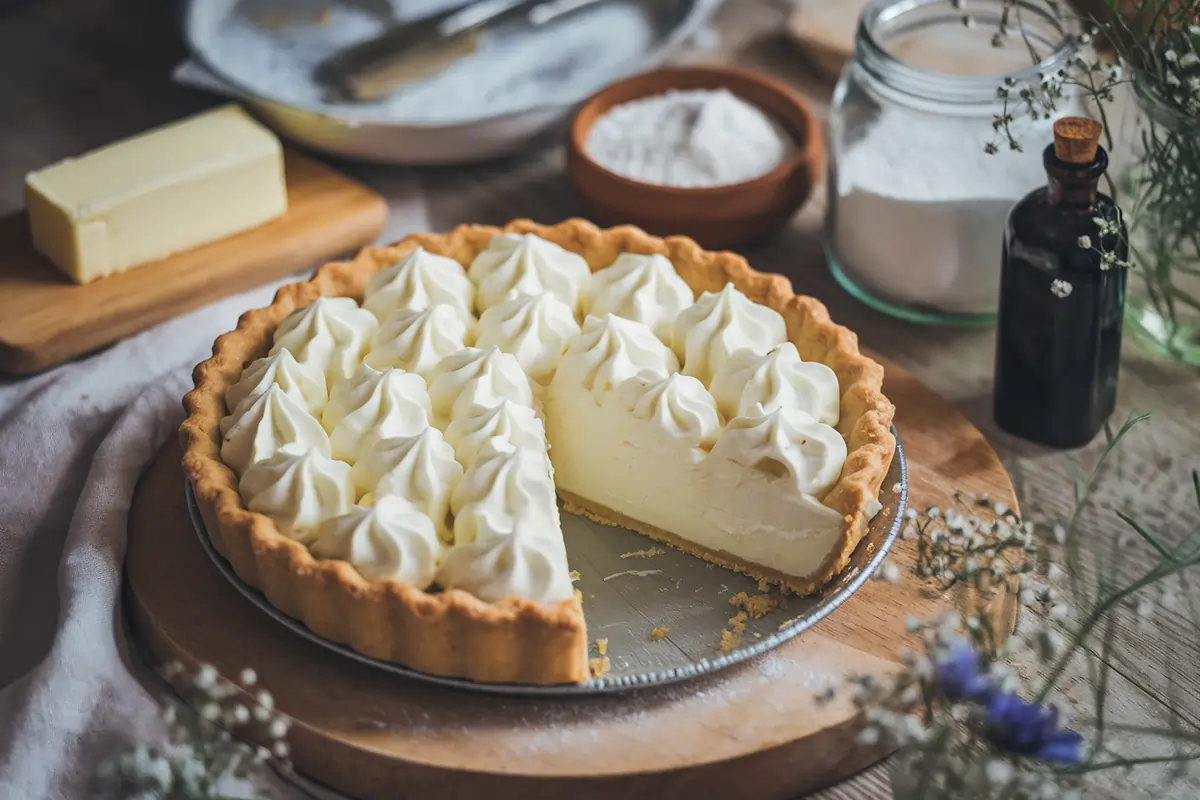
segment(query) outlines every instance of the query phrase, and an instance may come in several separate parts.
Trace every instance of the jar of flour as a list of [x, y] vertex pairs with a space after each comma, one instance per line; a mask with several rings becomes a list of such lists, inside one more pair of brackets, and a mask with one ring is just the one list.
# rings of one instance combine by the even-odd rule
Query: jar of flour
[[[1013, 16], [1007, 24], [1008, 34], [999, 36], [1005, 0], [873, 0], [864, 11], [857, 33], [854, 55], [837, 84], [830, 116], [830, 161], [825, 248], [834, 275], [844, 288], [875, 309], [907, 320], [926, 323], [983, 324], [992, 321], [997, 307], [1003, 231], [1011, 205], [1045, 180], [1038, 154], [1053, 137], [1050, 119], [1031, 120], [1015, 98], [1010, 104], [1014, 132], [1024, 152], [1011, 151], [1003, 135], [993, 130], [993, 119], [1004, 110], [996, 91], [1009, 78], [1019, 86], [1039, 83], [1041, 75], [1055, 75], [1074, 54], [1074, 39], [1051, 9], [1039, 0], [1022, 0], [1020, 17], [1028, 47]], [[1075, 104], [1061, 100], [1056, 115], [1071, 114]], [[996, 153], [988, 153], [990, 141], [999, 145]], [[1030, 46], [1041, 60], [1035, 65]]]

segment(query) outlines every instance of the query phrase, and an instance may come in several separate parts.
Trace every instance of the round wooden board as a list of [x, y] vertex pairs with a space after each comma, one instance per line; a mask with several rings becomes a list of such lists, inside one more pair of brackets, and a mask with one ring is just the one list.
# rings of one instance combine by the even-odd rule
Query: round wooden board
[[[229, 677], [252, 665], [280, 708], [296, 721], [289, 736], [296, 771], [354, 798], [434, 797], [443, 798], [678, 798], [690, 797], [789, 798], [843, 778], [886, 754], [854, 744], [854, 707], [843, 695], [828, 704], [815, 703], [814, 694], [851, 673], [883, 675], [895, 669], [898, 650], [906, 646], [905, 616], [928, 618], [955, 607], [964, 598], [935, 593], [912, 577], [913, 544], [898, 540], [892, 558], [905, 578], [898, 584], [870, 581], [826, 620], [783, 646], [744, 665], [675, 685], [607, 696], [544, 699], [462, 692], [407, 680], [339, 656], [288, 631], [259, 611], [222, 578], [201, 548], [187, 516], [178, 444], [165, 445], [140, 481], [129, 517], [126, 599], [134, 633], [152, 662], [210, 663]], [[888, 364], [885, 391], [897, 406], [896, 422], [908, 458], [911, 507], [951, 506], [955, 490], [980, 493], [1017, 507], [1006, 471], [979, 431], [943, 399], [907, 373]], [[1010, 630], [1015, 604], [996, 603], [997, 625]]]

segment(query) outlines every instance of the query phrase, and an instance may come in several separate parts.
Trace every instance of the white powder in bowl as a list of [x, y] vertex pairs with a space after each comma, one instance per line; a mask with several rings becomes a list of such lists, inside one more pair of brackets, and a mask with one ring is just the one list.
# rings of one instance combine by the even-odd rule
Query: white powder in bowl
[[779, 166], [796, 149], [792, 137], [764, 112], [724, 89], [673, 91], [616, 105], [597, 119], [588, 134], [584, 147], [588, 156], [613, 173], [644, 183], [681, 188], [699, 188], [736, 184], [762, 176]]

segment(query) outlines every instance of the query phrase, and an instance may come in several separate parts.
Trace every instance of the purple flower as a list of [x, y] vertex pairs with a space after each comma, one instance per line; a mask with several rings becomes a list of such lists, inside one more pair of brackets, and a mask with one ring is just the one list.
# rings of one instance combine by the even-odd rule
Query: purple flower
[[1074, 731], [1060, 729], [1058, 725], [1058, 714], [1055, 708], [1044, 708], [1036, 704], [1027, 702], [1012, 694], [996, 693], [988, 700], [985, 723], [986, 736], [996, 747], [1019, 755], [1031, 757], [1048, 762], [1074, 764], [1081, 760], [1082, 737]]
[[978, 653], [964, 642], [959, 641], [951, 644], [949, 656], [937, 663], [935, 669], [935, 679], [942, 692], [951, 700], [986, 704], [995, 692], [980, 672], [980, 661]]
[[1048, 709], [1023, 700], [1014, 694], [1001, 692], [992, 687], [980, 670], [981, 661], [978, 653], [964, 641], [952, 643], [948, 656], [935, 664], [935, 680], [942, 693], [951, 700], [974, 703], [986, 707], [984, 725], [986, 738], [1000, 750], [1055, 763], [1078, 763], [1081, 759], [1082, 738], [1078, 733], [1058, 728], [1058, 711], [1052, 707]]

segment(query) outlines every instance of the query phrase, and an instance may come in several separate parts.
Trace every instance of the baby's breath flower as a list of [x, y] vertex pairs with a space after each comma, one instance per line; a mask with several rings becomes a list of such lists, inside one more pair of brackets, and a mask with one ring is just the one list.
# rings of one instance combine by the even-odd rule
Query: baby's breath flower
[[220, 707], [215, 703], [210, 702], [203, 705], [200, 710], [200, 716], [207, 721], [214, 722], [220, 718], [221, 714]]
[[272, 695], [265, 690], [262, 690], [257, 693], [256, 700], [260, 707], [269, 711], [274, 710], [274, 700]]
[[272, 754], [277, 758], [282, 759], [286, 759], [288, 756], [290, 751], [288, 746], [285, 741], [280, 740], [275, 742], [270, 749]]
[[255, 685], [257, 681], [257, 674], [255, 670], [250, 668], [245, 668], [240, 674], [240, 682], [243, 686], [248, 687]]
[[211, 690], [216, 684], [219, 676], [216, 670], [212, 665], [206, 664], [200, 666], [195, 675], [194, 680], [195, 688], [205, 691]]
[[865, 746], [872, 746], [877, 744], [880, 739], [880, 733], [878, 728], [874, 726], [866, 726], [858, 734], [856, 738], [859, 744]]
[[289, 722], [286, 718], [280, 717], [276, 717], [270, 724], [267, 731], [267, 735], [271, 738], [276, 739], [281, 739], [286, 736], [290, 726]]
[[1062, 279], [1054, 279], [1051, 284], [1050, 291], [1056, 297], [1063, 299], [1069, 296], [1073, 290], [1073, 285]]
[[985, 770], [988, 781], [995, 786], [999, 788], [1005, 787], [1012, 781], [1014, 772], [1013, 768], [1009, 762], [999, 759], [993, 758], [988, 761]]
[[1077, 242], [1078, 246], [1083, 249], [1091, 249], [1092, 245], [1092, 242], [1089, 236], [1083, 235], [1077, 238]]

